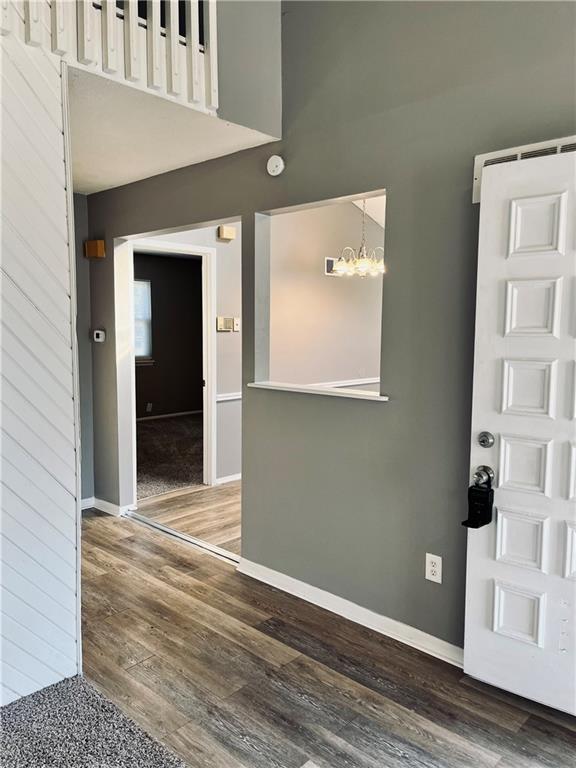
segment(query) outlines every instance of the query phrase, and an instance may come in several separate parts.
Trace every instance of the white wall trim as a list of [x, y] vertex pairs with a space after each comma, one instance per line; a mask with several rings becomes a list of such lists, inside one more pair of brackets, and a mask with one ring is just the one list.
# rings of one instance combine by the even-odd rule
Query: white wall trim
[[90, 497], [88, 497], [81, 500], [81, 510], [92, 509], [90, 508], [95, 508], [95, 505], [96, 501], [94, 496]]
[[192, 410], [190, 411], [178, 412], [166, 414], [159, 414], [150, 416], [138, 417], [136, 420], [137, 422], [144, 421], [164, 419], [174, 418], [187, 415], [194, 415], [199, 414], [204, 412], [201, 410]]
[[[116, 365], [118, 380], [124, 383], [119, 385], [117, 393], [120, 494], [120, 501], [128, 500], [129, 504], [123, 506], [109, 505], [117, 510], [135, 509], [137, 501], [136, 480], [136, 409], [135, 379], [132, 296], [134, 250], [147, 253], [160, 253], [164, 255], [200, 256], [202, 261], [203, 329], [203, 372], [205, 381], [203, 409], [204, 417], [203, 432], [208, 438], [203, 441], [203, 481], [205, 485], [214, 485], [216, 477], [217, 444], [216, 399], [216, 332], [215, 328], [216, 306], [216, 248], [163, 241], [152, 236], [145, 238], [130, 237], [116, 239], [114, 243], [115, 261], [115, 305], [117, 317], [121, 314], [119, 307], [123, 310], [124, 322], [116, 322]], [[130, 494], [122, 495], [124, 477], [130, 477]], [[110, 515], [124, 512], [110, 511]], [[126, 356], [126, 349], [133, 353]]]
[[220, 477], [216, 479], [214, 485], [222, 485], [227, 483], [236, 481], [241, 480], [241, 473]]
[[68, 85], [68, 65], [61, 61], [60, 74], [60, 83], [62, 100], [64, 167], [66, 188], [66, 194], [70, 298], [70, 310], [72, 333], [72, 370], [73, 390], [74, 436], [76, 459], [75, 498], [76, 514], [76, 646], [78, 674], [82, 674], [83, 664], [82, 645], [81, 594], [82, 583], [81, 574], [81, 538], [82, 524], [81, 483], [81, 445], [79, 359], [77, 333], [77, 304], [75, 230], [73, 192], [71, 142], [70, 115]]
[[463, 667], [463, 649], [415, 628], [377, 613], [338, 596], [276, 571], [241, 557], [238, 569], [240, 573], [275, 587], [375, 631], [458, 667]]
[[242, 392], [230, 392], [228, 393], [217, 394], [216, 398], [217, 402], [237, 401], [242, 399]]
[[119, 517], [124, 515], [131, 511], [135, 508], [134, 505], [130, 505], [120, 506], [94, 497], [92, 506], [96, 509], [110, 515]]
[[389, 398], [387, 395], [383, 395], [365, 390], [356, 389], [333, 388], [326, 386], [314, 386], [268, 381], [247, 383], [249, 388], [298, 393], [353, 399], [358, 399], [379, 402], [388, 402]]
[[370, 378], [363, 378], [344, 380], [326, 382], [324, 381], [311, 384], [310, 386], [318, 388], [325, 387], [357, 387], [362, 385], [375, 384], [380, 383], [380, 377], [372, 377]]

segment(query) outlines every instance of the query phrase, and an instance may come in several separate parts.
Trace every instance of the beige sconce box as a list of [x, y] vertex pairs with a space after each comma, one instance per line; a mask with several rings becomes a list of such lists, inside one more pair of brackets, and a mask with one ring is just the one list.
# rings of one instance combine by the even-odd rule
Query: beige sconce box
[[217, 316], [217, 332], [240, 332], [240, 317], [229, 317]]
[[217, 332], [232, 332], [234, 327], [234, 317], [229, 317], [217, 316]]
[[232, 241], [236, 239], [236, 227], [229, 225], [220, 225], [217, 229], [217, 236], [218, 240], [228, 242]]
[[88, 240], [84, 242], [84, 254], [85, 258], [90, 259], [100, 259], [105, 258], [105, 240]]

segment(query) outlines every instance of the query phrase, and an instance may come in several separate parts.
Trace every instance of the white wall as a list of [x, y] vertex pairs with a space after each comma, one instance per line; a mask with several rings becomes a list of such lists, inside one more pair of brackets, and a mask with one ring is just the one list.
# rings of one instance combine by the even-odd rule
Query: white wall
[[71, 282], [63, 137], [62, 88], [59, 59], [41, 49], [25, 45], [22, 20], [14, 12], [12, 33], [2, 38], [2, 177], [2, 390], [1, 394], [2, 502], [1, 704], [5, 704], [78, 672], [77, 539], [77, 498], [78, 490], [76, 418], [74, 398], [72, 304], [73, 286]]
[[[217, 477], [221, 478], [239, 474], [241, 470], [241, 412], [242, 366], [241, 362], [242, 344], [242, 331], [235, 333], [217, 333]], [[219, 241], [216, 236], [216, 227], [209, 227], [161, 236], [154, 240], [216, 248], [217, 254], [216, 278], [217, 282], [217, 315], [241, 317], [241, 225], [239, 221], [233, 225], [236, 229], [236, 239], [228, 243]], [[233, 394], [235, 399], [228, 399]]]
[[[354, 203], [345, 202], [272, 216], [270, 242], [270, 380], [298, 384], [310, 384], [371, 378], [379, 378], [382, 295], [382, 278], [332, 277], [324, 275], [326, 257], [337, 258], [345, 245], [358, 248], [360, 242], [362, 213]], [[384, 246], [384, 229], [368, 216], [366, 222], [367, 242], [369, 247]]]

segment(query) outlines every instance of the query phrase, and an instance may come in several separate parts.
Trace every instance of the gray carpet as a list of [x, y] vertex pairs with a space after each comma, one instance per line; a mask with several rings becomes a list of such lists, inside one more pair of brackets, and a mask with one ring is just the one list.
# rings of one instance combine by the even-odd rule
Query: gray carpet
[[202, 485], [203, 477], [203, 414], [194, 414], [185, 416], [164, 418], [137, 422], [137, 497], [140, 499], [192, 486]]
[[185, 763], [152, 738], [82, 678], [74, 677], [63, 681], [8, 705], [0, 709], [0, 752], [2, 768], [186, 768]]

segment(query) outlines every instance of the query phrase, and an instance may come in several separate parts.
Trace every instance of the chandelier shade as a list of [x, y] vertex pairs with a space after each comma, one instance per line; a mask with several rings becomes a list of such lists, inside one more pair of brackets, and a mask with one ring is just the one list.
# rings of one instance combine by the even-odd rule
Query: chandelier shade
[[366, 201], [362, 200], [362, 229], [360, 246], [357, 250], [350, 246], [345, 246], [342, 250], [339, 257], [335, 262], [333, 268], [333, 273], [338, 276], [376, 277], [385, 274], [386, 270], [384, 259], [384, 248], [381, 246], [369, 249], [366, 243]]

